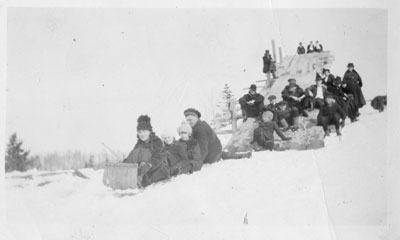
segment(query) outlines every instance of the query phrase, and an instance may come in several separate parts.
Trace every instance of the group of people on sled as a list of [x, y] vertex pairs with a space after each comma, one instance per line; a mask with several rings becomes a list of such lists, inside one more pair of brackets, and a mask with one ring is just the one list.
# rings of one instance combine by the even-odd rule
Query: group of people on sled
[[362, 81], [360, 76], [354, 69], [354, 64], [350, 62], [347, 66], [348, 70], [344, 74], [343, 80], [338, 76], [332, 75], [329, 69], [325, 69], [316, 75], [315, 84], [304, 89], [299, 86], [294, 78], [290, 78], [281, 93], [282, 100], [277, 103], [277, 98], [274, 94], [268, 97], [269, 104], [264, 104], [264, 97], [260, 94], [256, 92], [257, 88], [254, 84], [250, 86], [249, 92], [239, 99], [244, 122], [249, 118], [256, 118], [259, 122], [259, 126], [254, 132], [254, 139], [253, 141], [256, 145], [255, 150], [262, 149], [272, 150], [274, 140], [273, 135], [274, 131], [284, 140], [291, 140], [283, 134], [288, 130], [297, 131], [299, 128], [299, 116], [308, 117], [308, 111], [315, 109], [319, 110], [317, 118], [317, 125], [322, 126], [326, 137], [331, 133], [328, 129], [328, 125], [334, 124], [337, 135], [341, 135], [340, 128], [344, 127], [346, 118], [349, 117], [351, 122], [358, 121], [359, 114], [359, 109], [366, 104], [362, 91]]
[[201, 120], [201, 114], [197, 109], [190, 108], [183, 111], [187, 122], [182, 122], [177, 129], [179, 140], [175, 139], [175, 133], [169, 132], [164, 132], [159, 138], [153, 130], [150, 117], [143, 115], [139, 116], [137, 126], [137, 142], [133, 149], [123, 161], [125, 163], [134, 163], [138, 164], [138, 183], [139, 187], [145, 187], [156, 182], [168, 179], [179, 174], [189, 174], [200, 170], [204, 164], [210, 164], [219, 161], [221, 157], [222, 147], [221, 143], [214, 131], [206, 122]]
[[314, 45], [313, 41], [310, 41], [309, 45], [307, 47], [307, 52], [303, 45], [301, 41], [297, 49], [297, 54], [301, 55], [306, 53], [321, 52], [323, 51], [323, 47], [321, 43], [318, 42], [320, 41], [316, 41]]

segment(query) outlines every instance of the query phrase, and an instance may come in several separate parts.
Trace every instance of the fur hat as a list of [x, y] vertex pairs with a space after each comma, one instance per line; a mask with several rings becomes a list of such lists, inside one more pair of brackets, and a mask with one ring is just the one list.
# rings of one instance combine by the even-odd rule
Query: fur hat
[[137, 127], [137, 131], [142, 130], [149, 130], [150, 132], [152, 131], [152, 127], [150, 122], [151, 118], [146, 115], [143, 115], [139, 116], [139, 117], [137, 121], [138, 123]]
[[178, 133], [182, 132], [186, 132], [189, 133], [190, 136], [192, 132], [192, 127], [185, 121], [183, 122], [182, 122], [180, 126], [177, 129]]
[[354, 69], [354, 64], [352, 63], [348, 63], [347, 67], [353, 67]]
[[321, 71], [324, 73], [328, 71], [330, 72], [330, 70], [329, 69], [325, 69], [325, 68]]
[[185, 116], [191, 115], [195, 115], [199, 118], [201, 117], [201, 113], [197, 110], [193, 108], [189, 108], [185, 110], [184, 113]]
[[257, 90], [257, 86], [255, 84], [251, 84], [250, 88], [248, 89], [255, 91]]

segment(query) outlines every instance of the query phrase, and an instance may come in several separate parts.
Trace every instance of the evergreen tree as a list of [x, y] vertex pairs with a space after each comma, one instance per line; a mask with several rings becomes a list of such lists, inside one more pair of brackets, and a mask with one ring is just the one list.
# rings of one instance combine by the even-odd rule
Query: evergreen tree
[[18, 140], [17, 137], [16, 133], [14, 133], [9, 137], [9, 142], [7, 146], [7, 150], [5, 158], [5, 172], [16, 171], [14, 170], [23, 172], [27, 170], [31, 167], [31, 162], [28, 158], [30, 151], [25, 151], [22, 147], [23, 142]]
[[221, 94], [221, 99], [219, 103], [217, 105], [218, 110], [216, 114], [214, 115], [213, 124], [216, 130], [217, 129], [218, 129], [226, 126], [231, 123], [232, 123], [232, 119], [233, 111], [236, 111], [237, 100], [235, 99], [233, 94], [231, 90], [230, 89], [228, 84], [225, 84], [224, 88]]

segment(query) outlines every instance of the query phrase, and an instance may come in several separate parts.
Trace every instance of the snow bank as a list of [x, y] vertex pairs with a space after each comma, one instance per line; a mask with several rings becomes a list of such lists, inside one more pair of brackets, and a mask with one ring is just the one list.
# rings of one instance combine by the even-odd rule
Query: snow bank
[[366, 107], [359, 122], [346, 126], [342, 140], [334, 136], [327, 138], [326, 148], [311, 151], [255, 152], [252, 159], [228, 160], [205, 166], [201, 172], [176, 177], [167, 182], [156, 184], [144, 190], [125, 191], [113, 191], [102, 184], [102, 170], [82, 169], [88, 180], [73, 175], [71, 171], [61, 171], [54, 174], [47, 172], [32, 171], [24, 174], [14, 173], [6, 175], [7, 205], [7, 230], [14, 239], [376, 239], [384, 235], [384, 229], [386, 209], [385, 175], [386, 143], [386, 112], [380, 114]]

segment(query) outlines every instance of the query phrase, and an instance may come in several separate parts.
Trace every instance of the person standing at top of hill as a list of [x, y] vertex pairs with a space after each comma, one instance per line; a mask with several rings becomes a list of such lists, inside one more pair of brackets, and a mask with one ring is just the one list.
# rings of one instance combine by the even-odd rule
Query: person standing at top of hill
[[255, 118], [259, 117], [261, 112], [264, 105], [264, 97], [260, 94], [256, 92], [257, 88], [255, 84], [252, 84], [250, 87], [249, 92], [239, 99], [239, 103], [241, 107], [243, 117], [243, 121], [246, 121], [248, 117]]
[[342, 85], [343, 91], [347, 94], [352, 94], [354, 99], [354, 103], [356, 108], [356, 114], [357, 118], [360, 114], [359, 113], [359, 108], [362, 108], [366, 103], [364, 96], [361, 89], [363, 85], [362, 79], [361, 78], [354, 68], [354, 64], [350, 62], [347, 66], [348, 70], [346, 71], [342, 80]]
[[216, 134], [207, 122], [200, 120], [201, 114], [199, 111], [193, 108], [189, 108], [184, 111], [184, 115], [187, 121], [192, 128], [192, 135], [195, 140], [199, 143], [202, 163], [213, 163], [218, 161], [221, 159], [222, 147], [221, 143], [219, 139]]
[[313, 53], [315, 51], [315, 47], [312, 41], [310, 41], [310, 43], [307, 47], [307, 53]]
[[315, 52], [322, 52], [323, 50], [323, 46], [318, 42], [320, 41], [316, 41], [316, 43], [314, 49]]
[[304, 53], [306, 52], [304, 47], [304, 45], [303, 47], [302, 42], [300, 42], [298, 47], [297, 50], [298, 55], [306, 54]]

